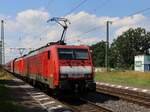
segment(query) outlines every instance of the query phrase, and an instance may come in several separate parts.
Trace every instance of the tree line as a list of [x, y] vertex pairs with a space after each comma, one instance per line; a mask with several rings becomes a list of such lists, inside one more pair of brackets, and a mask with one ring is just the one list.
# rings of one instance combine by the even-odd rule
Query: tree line
[[[110, 68], [127, 69], [133, 69], [134, 65], [134, 56], [137, 55], [144, 54], [148, 55], [149, 54], [150, 44], [150, 32], [146, 31], [146, 29], [142, 28], [137, 28], [135, 29], [131, 28], [125, 32], [123, 32], [123, 34], [119, 36], [115, 39], [113, 41], [110, 45], [109, 50], [109, 66]], [[106, 45], [105, 41], [101, 41], [93, 45], [92, 46], [93, 50], [94, 48], [93, 58], [93, 62], [96, 67], [105, 67], [105, 51]]]

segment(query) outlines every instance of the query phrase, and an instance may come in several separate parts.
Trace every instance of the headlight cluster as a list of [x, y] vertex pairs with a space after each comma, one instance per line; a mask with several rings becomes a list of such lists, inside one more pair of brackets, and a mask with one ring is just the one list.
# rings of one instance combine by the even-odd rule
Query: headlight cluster
[[60, 77], [63, 78], [91, 78], [91, 74], [83, 74], [85, 75], [81, 74], [83, 75], [77, 74], [79, 75], [76, 74], [72, 75], [74, 74], [70, 75], [66, 74], [61, 74]]
[[91, 76], [91, 74], [84, 74], [85, 78], [90, 78]]

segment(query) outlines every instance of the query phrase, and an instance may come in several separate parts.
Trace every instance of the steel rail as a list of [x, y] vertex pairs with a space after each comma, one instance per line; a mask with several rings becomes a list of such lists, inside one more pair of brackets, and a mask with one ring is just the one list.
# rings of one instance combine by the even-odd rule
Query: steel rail
[[81, 98], [79, 99], [88, 103], [97, 108], [99, 108], [97, 109], [103, 112], [114, 112], [114, 110], [107, 108], [109, 107], [104, 107], [103, 105], [97, 104], [93, 102], [83, 98]]
[[135, 103], [137, 103], [144, 106], [150, 107], [150, 97], [146, 96], [145, 97], [143, 93], [143, 96], [142, 93], [138, 93], [137, 91], [137, 94], [134, 90], [133, 93], [129, 90], [124, 90], [120, 88], [116, 88], [118, 89], [114, 88], [105, 86], [103, 86], [100, 85], [96, 87], [97, 92], [104, 93], [110, 95], [115, 96], [128, 101]]

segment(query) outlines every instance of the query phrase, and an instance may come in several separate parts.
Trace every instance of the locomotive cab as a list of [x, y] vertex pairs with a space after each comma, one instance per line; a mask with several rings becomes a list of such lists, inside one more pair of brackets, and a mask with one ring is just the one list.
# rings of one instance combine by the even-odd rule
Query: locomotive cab
[[96, 87], [96, 85], [94, 81], [94, 76], [92, 60], [90, 53], [89, 47], [85, 46], [70, 46], [68, 47], [65, 46], [57, 48], [59, 64], [59, 89], [64, 90], [68, 90], [72, 92], [72, 91], [77, 92], [94, 91], [95, 91]]

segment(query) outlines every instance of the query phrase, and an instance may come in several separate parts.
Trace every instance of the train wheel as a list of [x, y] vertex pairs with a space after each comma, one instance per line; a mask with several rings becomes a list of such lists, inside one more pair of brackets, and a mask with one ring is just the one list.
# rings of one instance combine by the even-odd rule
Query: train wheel
[[52, 92], [52, 96], [55, 98], [60, 98], [60, 91], [58, 89], [54, 89]]
[[26, 77], [26, 82], [29, 83], [30, 81], [29, 80], [31, 79], [27, 78]]
[[35, 86], [36, 86], [36, 81], [34, 80], [32, 80], [32, 85]]

